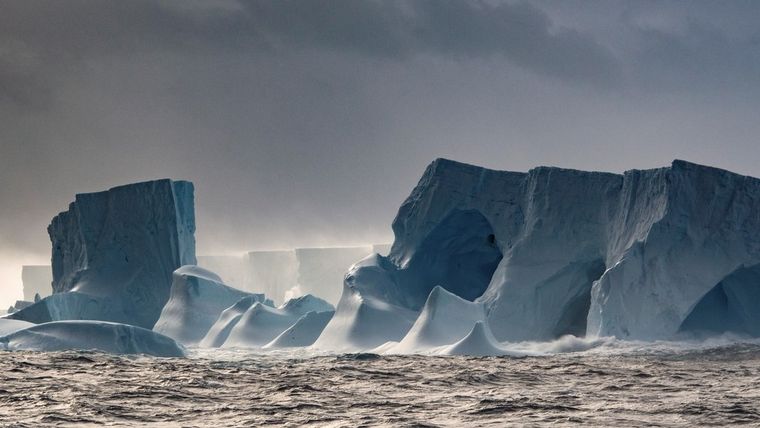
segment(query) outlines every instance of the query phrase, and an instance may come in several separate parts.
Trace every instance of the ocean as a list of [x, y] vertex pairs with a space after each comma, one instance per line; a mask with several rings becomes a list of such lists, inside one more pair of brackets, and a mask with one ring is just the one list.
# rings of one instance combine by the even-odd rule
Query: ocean
[[304, 351], [257, 352], [190, 349], [188, 358], [157, 358], [142, 356], [121, 356], [79, 351], [47, 353], [27, 352], [0, 352], [0, 426], [25, 427], [87, 425], [98, 426], [167, 426], [202, 427], [253, 426], [323, 426], [330, 427], [391, 426], [443, 427], [450, 426], [635, 426], [760, 425], [760, 342], [736, 342], [724, 341], [684, 343], [663, 342], [639, 343], [610, 340], [577, 341], [516, 345], [515, 350], [531, 355], [503, 357], [386, 356], [373, 354], [318, 355]]

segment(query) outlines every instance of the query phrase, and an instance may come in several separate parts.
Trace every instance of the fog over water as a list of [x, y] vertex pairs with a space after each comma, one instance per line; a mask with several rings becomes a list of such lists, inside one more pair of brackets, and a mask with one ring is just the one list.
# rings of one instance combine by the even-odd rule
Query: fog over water
[[198, 254], [303, 246], [344, 245], [390, 241], [390, 221], [429, 161], [440, 156], [500, 169], [523, 170], [542, 165], [613, 171], [664, 166], [677, 157], [760, 177], [760, 121], [760, 5], [755, 2], [584, 2], [450, 1], [351, 1], [157, 1], [104, 2], [11, 0], [3, 3], [0, 19], [0, 308], [20, 297], [20, 265], [49, 262], [50, 246], [45, 229], [52, 216], [65, 209], [76, 193], [103, 190], [116, 185], [163, 177], [192, 180], [196, 186]]

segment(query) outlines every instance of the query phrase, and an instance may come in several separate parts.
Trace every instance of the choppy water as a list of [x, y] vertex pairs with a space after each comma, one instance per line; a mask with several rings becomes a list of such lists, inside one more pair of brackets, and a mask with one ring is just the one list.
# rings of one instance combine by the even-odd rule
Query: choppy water
[[0, 352], [0, 426], [29, 426], [86, 424], [172, 426], [251, 426], [267, 424], [299, 426], [493, 426], [516, 425], [691, 426], [703, 424], [726, 425], [760, 425], [760, 343], [720, 345], [624, 344], [615, 342], [592, 345], [592, 350], [541, 356], [489, 358], [355, 355], [311, 356], [301, 353], [255, 354], [245, 352], [193, 351], [190, 359], [171, 359], [115, 356], [89, 352], [40, 353], [26, 352]]

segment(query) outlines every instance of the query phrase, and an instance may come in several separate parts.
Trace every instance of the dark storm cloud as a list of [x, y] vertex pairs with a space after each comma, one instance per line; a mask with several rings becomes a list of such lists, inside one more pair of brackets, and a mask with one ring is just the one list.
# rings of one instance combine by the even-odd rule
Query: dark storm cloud
[[[253, 53], [266, 49], [318, 48], [400, 60], [419, 53], [466, 59], [502, 56], [513, 63], [531, 70], [561, 78], [607, 84], [617, 79], [617, 66], [610, 52], [590, 37], [576, 30], [553, 28], [551, 20], [540, 9], [525, 3], [490, 3], [479, 1], [364, 1], [342, 0], [300, 1], [264, 1], [233, 3], [227, 8], [201, 7], [149, 1], [105, 2], [81, 1], [12, 1], [4, 3], [0, 21], [0, 62], [0, 91], [8, 99], [26, 104], [41, 104], [34, 96], [45, 95], [46, 73], [76, 70], [80, 62], [96, 56], [130, 55], [139, 52], [163, 51], [203, 54], [211, 51], [233, 51]], [[25, 70], [14, 70], [17, 64], [25, 64]]]
[[760, 2], [580, 1], [401, 1], [321, 0], [248, 2], [195, 0], [149, 1], [18, 0], [0, 2], [0, 305], [15, 298], [20, 263], [43, 263], [50, 256], [45, 227], [79, 192], [96, 191], [120, 184], [162, 177], [192, 180], [196, 186], [199, 253], [329, 244], [355, 244], [390, 240], [390, 221], [426, 164], [439, 155], [501, 169], [525, 170], [540, 164], [613, 171], [665, 165], [677, 157], [759, 175], [760, 96]]

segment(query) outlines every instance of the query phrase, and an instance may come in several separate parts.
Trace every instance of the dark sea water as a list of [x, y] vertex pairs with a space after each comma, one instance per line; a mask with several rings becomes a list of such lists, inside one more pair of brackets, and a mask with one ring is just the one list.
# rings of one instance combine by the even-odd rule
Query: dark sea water
[[335, 356], [313, 356], [304, 352], [265, 354], [192, 350], [190, 358], [181, 359], [117, 356], [91, 352], [0, 352], [0, 425], [25, 427], [87, 425], [128, 426], [187, 426], [210, 427], [275, 425], [296, 426], [542, 426], [547, 425], [644, 426], [748, 425], [760, 427], [760, 345], [756, 343], [712, 344], [685, 346], [666, 343], [632, 344], [612, 342], [581, 351], [525, 357], [480, 358], [354, 354]]

